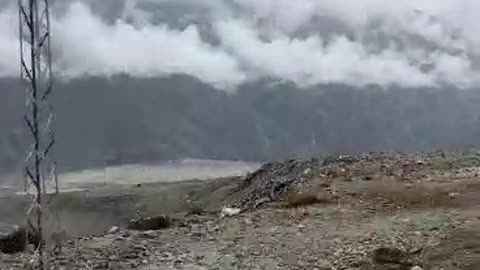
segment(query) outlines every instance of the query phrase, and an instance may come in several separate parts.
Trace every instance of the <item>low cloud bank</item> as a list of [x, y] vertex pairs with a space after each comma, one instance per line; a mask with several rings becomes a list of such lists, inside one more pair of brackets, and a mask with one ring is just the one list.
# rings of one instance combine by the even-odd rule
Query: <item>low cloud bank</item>
[[[111, 24], [93, 12], [91, 6], [84, 2], [72, 2], [62, 14], [55, 14], [52, 23], [55, 73], [66, 78], [89, 76], [108, 76], [120, 73], [127, 73], [135, 77], [156, 77], [179, 73], [191, 75], [220, 89], [231, 89], [245, 82], [261, 78], [292, 81], [300, 87], [326, 83], [339, 83], [360, 87], [371, 84], [388, 87], [393, 85], [401, 87], [434, 87], [442, 85], [449, 85], [460, 88], [477, 87], [480, 83], [480, 73], [478, 69], [478, 60], [480, 44], [480, 27], [475, 23], [476, 11], [480, 9], [480, 2], [471, 0], [424, 0], [420, 1], [370, 0], [361, 1], [337, 0], [304, 0], [300, 1], [278, 0], [218, 0], [214, 1], [170, 0], [156, 1], [138, 0], [126, 2], [122, 15]], [[16, 6], [0, 9], [0, 76], [16, 76], [19, 71]], [[141, 8], [146, 5], [179, 5], [197, 7], [192, 14], [185, 14], [188, 27], [178, 28], [166, 22], [154, 23], [155, 11]], [[187, 19], [198, 17], [196, 13], [208, 11], [201, 22]], [[205, 25], [215, 41], [209, 40], [204, 34]]]

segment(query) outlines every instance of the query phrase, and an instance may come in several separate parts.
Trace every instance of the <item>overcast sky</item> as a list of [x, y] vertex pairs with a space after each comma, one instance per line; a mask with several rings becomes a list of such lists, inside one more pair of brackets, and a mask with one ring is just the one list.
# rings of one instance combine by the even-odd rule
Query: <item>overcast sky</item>
[[[110, 75], [124, 71], [136, 77], [162, 76], [177, 73], [189, 74], [222, 89], [232, 88], [244, 82], [262, 77], [293, 81], [300, 87], [324, 83], [342, 83], [359, 87], [368, 84], [408, 87], [435, 86], [449, 84], [458, 87], [471, 87], [480, 85], [480, 74], [477, 60], [480, 53], [480, 26], [476, 19], [480, 10], [480, 1], [476, 0], [297, 0], [138, 0], [122, 5], [116, 21], [109, 22], [84, 2], [70, 2], [62, 12], [55, 12], [52, 24], [56, 74], [71, 77], [91, 75]], [[16, 76], [19, 71], [16, 6], [0, 10], [0, 76]], [[155, 2], [154, 8], [145, 9], [145, 2]], [[182, 21], [183, 25], [171, 23]]]

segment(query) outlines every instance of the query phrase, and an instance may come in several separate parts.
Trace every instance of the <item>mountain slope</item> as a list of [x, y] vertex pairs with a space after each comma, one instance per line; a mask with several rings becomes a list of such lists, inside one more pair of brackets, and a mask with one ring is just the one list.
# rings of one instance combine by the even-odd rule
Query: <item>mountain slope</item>
[[[186, 157], [201, 158], [254, 160], [273, 160], [297, 155], [303, 156], [343, 152], [358, 152], [376, 150], [421, 150], [437, 148], [464, 148], [476, 145], [480, 132], [479, 107], [480, 93], [474, 90], [464, 91], [441, 89], [419, 89], [411, 90], [399, 89], [381, 90], [374, 87], [367, 89], [355, 89], [340, 85], [322, 85], [300, 90], [288, 83], [276, 84], [266, 81], [259, 81], [241, 86], [236, 93], [230, 94], [215, 89], [191, 77], [178, 75], [166, 78], [136, 79], [124, 76], [110, 78], [88, 78], [55, 83], [55, 94], [53, 100], [57, 114], [57, 128], [58, 138], [57, 151], [61, 168], [68, 169], [103, 166], [106, 160], [126, 163]], [[4, 166], [10, 166], [22, 159], [26, 140], [22, 117], [24, 106], [24, 92], [14, 80], [2, 79], [0, 83], [0, 163]]]

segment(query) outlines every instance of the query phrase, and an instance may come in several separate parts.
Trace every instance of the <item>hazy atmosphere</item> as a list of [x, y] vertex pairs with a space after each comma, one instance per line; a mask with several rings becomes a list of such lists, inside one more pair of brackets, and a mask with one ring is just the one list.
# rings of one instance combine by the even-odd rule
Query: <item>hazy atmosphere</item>
[[[246, 0], [78, 1], [56, 0], [52, 6], [53, 65], [55, 77], [55, 105], [58, 115], [58, 154], [63, 168], [85, 168], [102, 166], [106, 159], [117, 159], [128, 163], [177, 158], [207, 158], [258, 161], [344, 152], [383, 151], [410, 151], [443, 148], [454, 149], [474, 146], [480, 133], [479, 107], [480, 91], [480, 28], [475, 21], [480, 2], [468, 0], [387, 1], [383, 0], [354, 1], [344, 0], [330, 1]], [[19, 71], [16, 4], [3, 3], [0, 9], [0, 150], [0, 163], [13, 165], [24, 153], [25, 131], [21, 121], [24, 101], [23, 91], [16, 81]]]
[[183, 270], [480, 270], [480, 255], [480, 0], [18, 0], [0, 0], [0, 269], [21, 270]]

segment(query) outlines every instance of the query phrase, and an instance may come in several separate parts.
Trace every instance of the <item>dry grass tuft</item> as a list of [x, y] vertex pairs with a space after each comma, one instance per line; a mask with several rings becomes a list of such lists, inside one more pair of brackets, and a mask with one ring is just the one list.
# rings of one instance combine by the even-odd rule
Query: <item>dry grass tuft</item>
[[307, 206], [317, 204], [326, 204], [331, 203], [333, 199], [331, 195], [327, 193], [323, 192], [309, 191], [306, 191], [302, 192], [295, 192], [286, 197], [285, 206], [288, 208], [295, 208]]

